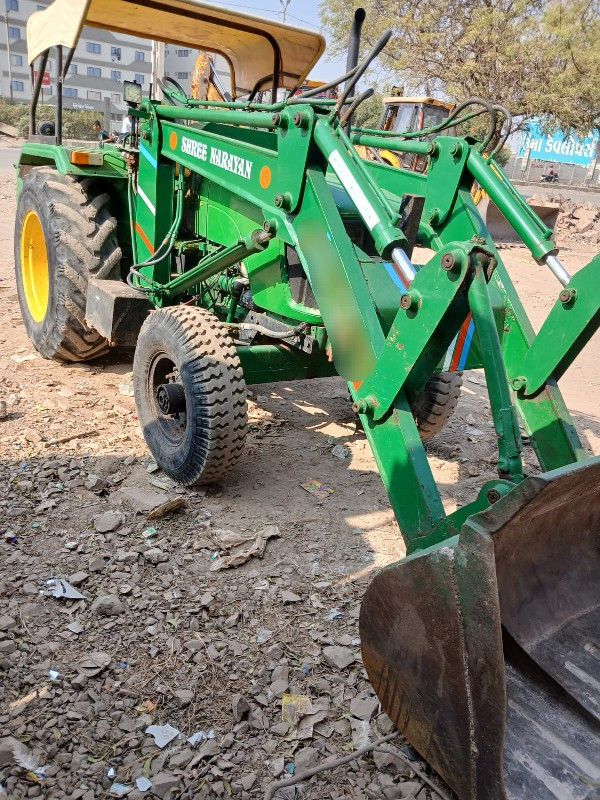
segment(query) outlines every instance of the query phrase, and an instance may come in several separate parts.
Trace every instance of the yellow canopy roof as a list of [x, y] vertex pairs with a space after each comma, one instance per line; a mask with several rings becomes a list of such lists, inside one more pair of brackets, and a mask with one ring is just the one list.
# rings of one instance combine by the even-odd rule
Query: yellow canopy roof
[[279, 73], [279, 86], [292, 89], [301, 84], [324, 50], [326, 43], [320, 34], [204, 3], [199, 0], [55, 0], [48, 8], [30, 15], [27, 25], [28, 60], [30, 64], [43, 52], [53, 46], [75, 47], [84, 24], [109, 30], [222, 54], [230, 63], [236, 95], [247, 93], [260, 84], [264, 88], [270, 87], [274, 70]]

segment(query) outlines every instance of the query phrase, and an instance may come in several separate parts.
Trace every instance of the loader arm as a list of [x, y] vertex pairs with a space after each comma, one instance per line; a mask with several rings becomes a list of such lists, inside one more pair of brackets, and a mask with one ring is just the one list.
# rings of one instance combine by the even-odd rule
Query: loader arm
[[563, 374], [600, 326], [600, 306], [597, 289], [600, 272], [600, 256], [596, 256], [572, 278], [562, 291], [532, 344], [524, 360], [522, 375], [513, 380], [513, 387], [527, 396], [535, 395], [550, 379], [558, 380]]
[[[360, 160], [344, 133], [311, 106], [297, 111], [294, 105], [261, 111], [195, 106], [185, 109], [155, 104], [139, 113], [148, 141], [157, 143], [142, 165], [153, 181], [153, 165], [173, 176], [175, 162], [261, 209], [260, 217], [280, 240], [294, 247], [309, 279], [338, 372], [347, 379], [384, 476], [387, 489], [409, 549], [424, 547], [457, 532], [466, 517], [522, 480], [517, 419], [507, 383], [523, 373], [523, 364], [533, 340], [524, 311], [511, 300], [511, 282], [469, 194], [475, 173], [507, 217], [511, 217], [535, 257], [542, 260], [556, 252], [548, 230], [473, 146], [456, 137], [439, 137], [434, 143], [394, 140], [394, 148], [429, 154], [430, 168], [425, 175]], [[415, 457], [386, 468], [378, 451], [386, 445], [374, 443], [378, 424], [393, 438], [398, 437], [396, 452], [413, 452], [404, 439], [416, 436], [408, 420], [400, 425], [391, 407], [416, 396], [474, 312], [468, 291], [478, 262], [484, 263], [486, 293], [499, 289], [504, 299], [500, 325], [490, 304], [472, 322], [474, 347], [480, 351], [479, 362], [498, 392], [492, 403], [499, 448], [499, 481], [483, 488], [477, 501], [447, 517], [441, 512], [441, 500], [425, 458]], [[555, 468], [582, 458], [582, 448], [551, 376], [533, 401], [519, 394], [515, 401], [544, 468]], [[347, 237], [333, 190], [338, 185], [364, 225], [379, 259], [370, 270], [393, 269], [403, 282], [394, 288], [399, 308], [390, 330], [383, 331], [356, 249]], [[438, 252], [420, 269], [407, 262], [408, 243], [399, 223], [402, 197], [419, 196], [425, 198], [416, 240]], [[170, 223], [168, 192], [150, 186], [150, 197], [167, 204], [158, 223], [138, 201], [137, 250], [152, 257]], [[161, 305], [174, 293], [215, 273], [209, 252], [187, 279], [170, 278], [160, 263], [139, 270], [156, 284], [155, 303]], [[415, 483], [420, 497], [414, 515], [408, 512], [396, 484]], [[483, 329], [496, 331], [496, 340], [482, 350], [480, 341]], [[235, 246], [230, 233], [223, 229], [222, 248]], [[575, 352], [572, 347], [561, 359], [562, 369]], [[287, 167], [292, 159], [302, 167], [291, 173]]]

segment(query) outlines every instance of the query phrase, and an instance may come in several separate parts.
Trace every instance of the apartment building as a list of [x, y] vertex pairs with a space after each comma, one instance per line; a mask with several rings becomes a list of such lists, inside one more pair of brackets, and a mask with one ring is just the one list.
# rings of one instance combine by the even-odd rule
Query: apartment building
[[[152, 70], [153, 42], [131, 36], [119, 35], [97, 28], [84, 27], [64, 84], [63, 95], [65, 108], [95, 111], [102, 119], [108, 99], [112, 123], [117, 127], [126, 111], [122, 93], [122, 80], [135, 80], [141, 83], [147, 92], [150, 86]], [[31, 96], [31, 81], [27, 58], [26, 35], [26, 21], [32, 13], [49, 5], [49, 0], [38, 2], [34, 0], [0, 0], [0, 20], [6, 24], [0, 26], [0, 95], [4, 98], [12, 97], [17, 102], [28, 102]], [[46, 69], [49, 85], [43, 87], [43, 102], [54, 102], [56, 87], [56, 57], [50, 57]]]
[[[63, 106], [68, 109], [94, 111], [103, 119], [107, 101], [110, 106], [111, 126], [118, 129], [127, 107], [123, 101], [122, 84], [124, 80], [134, 80], [142, 84], [145, 93], [149, 92], [153, 73], [153, 57], [158, 76], [172, 76], [189, 92], [191, 75], [199, 50], [164, 44], [85, 26], [79, 41], [63, 87]], [[31, 83], [26, 44], [26, 21], [32, 13], [48, 6], [51, 0], [0, 0], [0, 34], [0, 96], [25, 103], [31, 99]], [[48, 58], [46, 70], [48, 85], [43, 85], [40, 101], [54, 103], [56, 88], [56, 57]], [[231, 91], [230, 69], [225, 59], [217, 56], [215, 60], [217, 73], [225, 89]]]

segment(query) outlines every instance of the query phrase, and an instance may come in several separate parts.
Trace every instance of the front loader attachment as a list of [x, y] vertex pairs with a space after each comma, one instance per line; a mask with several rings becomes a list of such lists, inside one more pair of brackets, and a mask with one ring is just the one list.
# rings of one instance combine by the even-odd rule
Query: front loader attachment
[[600, 796], [600, 457], [526, 479], [486, 510], [467, 518], [459, 535], [404, 559], [379, 573], [368, 589], [361, 608], [360, 625], [364, 665], [386, 713], [462, 800], [593, 800]]
[[[482, 197], [477, 202], [478, 211], [491, 237], [497, 245], [517, 244], [522, 245], [522, 239], [500, 211], [498, 207], [484, 192]], [[545, 205], [532, 203], [528, 203], [529, 207], [550, 230], [554, 231], [560, 210], [559, 205], [551, 203]]]

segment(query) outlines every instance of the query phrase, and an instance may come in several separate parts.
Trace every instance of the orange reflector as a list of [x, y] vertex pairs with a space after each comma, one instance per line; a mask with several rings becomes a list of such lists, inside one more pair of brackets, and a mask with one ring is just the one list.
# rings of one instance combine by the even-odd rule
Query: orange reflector
[[265, 165], [261, 169], [259, 175], [259, 183], [262, 189], [267, 189], [271, 182], [271, 171], [269, 167]]
[[70, 154], [70, 159], [71, 163], [78, 165], [99, 166], [103, 165], [103, 152], [84, 150], [73, 150]]

